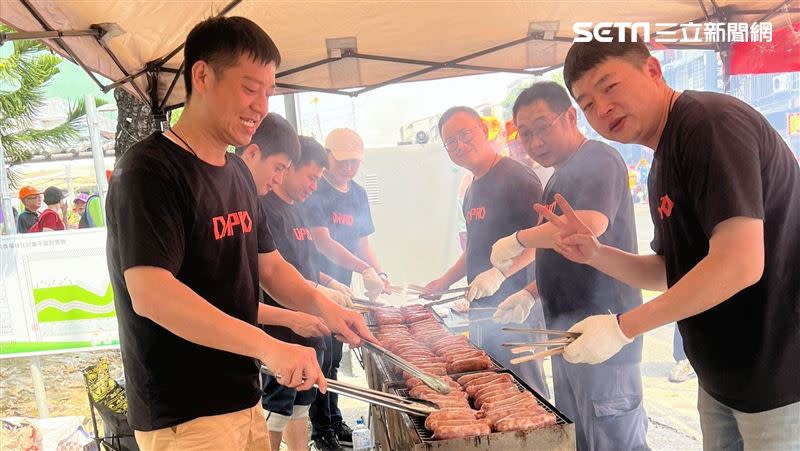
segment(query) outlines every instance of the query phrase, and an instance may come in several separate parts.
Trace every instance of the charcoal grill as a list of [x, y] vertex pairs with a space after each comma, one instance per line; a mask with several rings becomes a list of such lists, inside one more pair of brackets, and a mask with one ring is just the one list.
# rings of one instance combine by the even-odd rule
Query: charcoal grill
[[[381, 451], [464, 450], [543, 450], [576, 450], [575, 424], [539, 394], [511, 372], [493, 359], [495, 368], [486, 371], [511, 374], [520, 389], [532, 393], [543, 408], [557, 417], [556, 425], [532, 430], [504, 432], [495, 432], [487, 435], [447, 440], [434, 440], [431, 432], [424, 428], [424, 418], [418, 418], [378, 406], [371, 406], [372, 427], [377, 446]], [[408, 393], [403, 381], [393, 370], [393, 365], [374, 353], [367, 351], [363, 353], [365, 369], [369, 386], [373, 388], [407, 397]], [[369, 314], [367, 320], [374, 324], [374, 316]], [[442, 318], [434, 312], [434, 317], [443, 324]], [[450, 376], [456, 379], [465, 373]]]

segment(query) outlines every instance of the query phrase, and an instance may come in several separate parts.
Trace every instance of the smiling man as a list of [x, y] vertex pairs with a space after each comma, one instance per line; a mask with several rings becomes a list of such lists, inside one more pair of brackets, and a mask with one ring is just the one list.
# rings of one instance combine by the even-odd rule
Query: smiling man
[[[577, 127], [578, 116], [566, 90], [555, 82], [538, 82], [521, 92], [513, 106], [513, 117], [519, 132], [519, 138], [530, 156], [541, 165], [556, 168], [542, 196], [542, 201], [550, 211], [556, 207], [555, 194], [560, 193], [572, 199], [580, 216], [604, 244], [617, 247], [633, 253], [638, 252], [632, 200], [628, 184], [627, 167], [618, 152], [607, 144], [586, 138]], [[609, 312], [624, 312], [642, 304], [641, 292], [591, 267], [569, 261], [552, 249], [559, 229], [542, 217], [538, 226], [509, 235], [493, 245], [491, 259], [495, 266], [503, 269], [526, 248], [536, 248], [536, 286], [515, 293], [499, 305], [494, 317], [501, 322], [523, 322], [536, 301], [534, 294], [538, 288], [548, 328], [562, 330], [589, 316]], [[574, 365], [557, 356], [551, 357], [556, 407], [576, 421], [577, 450], [646, 450], [647, 417], [642, 400], [641, 361], [643, 341], [641, 337], [613, 358], [599, 365]]]
[[541, 210], [562, 232], [555, 248], [567, 258], [591, 266], [634, 287], [666, 291], [648, 303], [617, 315], [593, 315], [570, 328], [583, 334], [566, 348], [564, 356], [569, 362], [597, 364], [611, 358], [637, 336], [677, 320], [688, 357], [697, 374], [699, 383], [698, 406], [705, 449], [800, 449], [800, 284], [797, 277], [800, 253], [800, 168], [780, 135], [763, 116], [747, 104], [727, 95], [692, 91], [676, 92], [665, 83], [660, 65], [640, 40], [634, 43], [629, 29], [622, 43], [617, 36], [612, 43], [593, 42], [574, 44], [566, 57], [564, 80], [591, 125], [607, 139], [647, 146], [655, 151], [648, 182], [651, 215], [656, 228], [652, 255], [640, 255], [598, 242], [596, 234], [562, 197], [557, 199], [564, 216]]
[[312, 348], [276, 341], [256, 325], [270, 320], [258, 301], [260, 284], [285, 307], [320, 317], [330, 330], [357, 347], [363, 336], [374, 340], [360, 316], [333, 303], [310, 285], [278, 253], [258, 201], [256, 186], [244, 162], [226, 147], [246, 145], [268, 111], [268, 97], [273, 94], [280, 55], [272, 40], [252, 21], [239, 17], [219, 17], [200, 22], [188, 35], [184, 46], [186, 107], [176, 126], [165, 133], [155, 133], [132, 147], [118, 162], [111, 180], [107, 201], [107, 257], [119, 327], [121, 349], [127, 385], [128, 417], [141, 450], [261, 450], [270, 448], [266, 425], [260, 404], [259, 361], [264, 363], [283, 385], [305, 391], [317, 383], [323, 392], [327, 386]]
[[[510, 295], [524, 289], [533, 279], [532, 261], [535, 255], [534, 250], [527, 250], [517, 257], [502, 271], [491, 266], [490, 257], [492, 244], [498, 239], [518, 230], [535, 225], [538, 217], [532, 206], [540, 200], [542, 192], [541, 184], [533, 171], [510, 158], [498, 155], [488, 142], [486, 125], [476, 111], [469, 107], [457, 106], [444, 111], [439, 121], [439, 128], [444, 144], [444, 149], [453, 163], [470, 171], [473, 179], [465, 194], [462, 210], [466, 219], [467, 237], [466, 249], [454, 264], [441, 276], [426, 285], [427, 293], [435, 296], [466, 276], [469, 288], [466, 298], [471, 307], [495, 307]], [[527, 340], [530, 336], [502, 332], [499, 324], [485, 320], [492, 315], [484, 310], [469, 310], [469, 336], [474, 342], [502, 364], [516, 372], [539, 393], [549, 398], [549, 391], [544, 378], [541, 362], [529, 362], [512, 366], [509, 361], [515, 356], [501, 343]], [[534, 312], [528, 319], [522, 318], [530, 327], [544, 328], [541, 304], [534, 304]]]

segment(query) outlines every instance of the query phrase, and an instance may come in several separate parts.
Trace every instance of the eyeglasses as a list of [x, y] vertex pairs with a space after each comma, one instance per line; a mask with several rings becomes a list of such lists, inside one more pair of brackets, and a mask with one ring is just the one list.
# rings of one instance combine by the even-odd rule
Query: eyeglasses
[[522, 140], [527, 142], [531, 141], [537, 137], [541, 137], [550, 130], [553, 125], [558, 121], [558, 119], [566, 113], [566, 110], [559, 114], [548, 124], [538, 127], [526, 128], [523, 130], [519, 130], [518, 135]]
[[444, 146], [447, 151], [450, 152], [457, 150], [459, 142], [464, 143], [472, 143], [474, 136], [474, 130], [478, 128], [477, 126], [462, 130], [456, 135], [451, 137], [444, 141]]

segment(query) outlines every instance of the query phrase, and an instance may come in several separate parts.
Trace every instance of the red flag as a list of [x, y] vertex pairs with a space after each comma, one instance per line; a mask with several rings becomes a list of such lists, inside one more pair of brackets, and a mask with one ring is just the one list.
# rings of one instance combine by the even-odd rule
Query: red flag
[[760, 74], [790, 72], [800, 71], [800, 22], [791, 27], [787, 26], [776, 30], [772, 34], [772, 42], [737, 42], [731, 44], [730, 73], [734, 75], [747, 74]]

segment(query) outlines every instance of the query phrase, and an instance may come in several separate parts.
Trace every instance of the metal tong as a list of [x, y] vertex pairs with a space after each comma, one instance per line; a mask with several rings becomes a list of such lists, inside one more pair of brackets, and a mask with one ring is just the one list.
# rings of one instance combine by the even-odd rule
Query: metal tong
[[444, 381], [438, 377], [427, 373], [416, 367], [414, 365], [398, 356], [387, 349], [381, 346], [365, 340], [362, 344], [366, 347], [381, 354], [393, 363], [401, 368], [405, 371], [420, 379], [424, 384], [439, 393], [446, 395], [451, 392], [451, 387]]
[[448, 303], [456, 301], [465, 297], [465, 292], [456, 296], [453, 296], [448, 298], [444, 298], [432, 301], [425, 303], [419, 305], [426, 308], [434, 306]]
[[[511, 353], [516, 354], [528, 352], [533, 354], [509, 360], [511, 364], [517, 364], [529, 361], [542, 359], [549, 356], [563, 354], [565, 347], [571, 343], [582, 334], [578, 333], [560, 330], [520, 328], [505, 327], [500, 330], [507, 332], [524, 333], [548, 335], [557, 335], [557, 338], [549, 339], [543, 341], [530, 343], [505, 343], [501, 346], [511, 348]], [[540, 347], [551, 348], [536, 353], [536, 347]]]
[[[440, 409], [431, 406], [435, 403], [421, 402], [382, 392], [363, 387], [356, 386], [325, 378], [328, 385], [328, 391], [371, 404], [383, 406], [391, 409], [400, 411], [417, 416], [426, 416]], [[261, 372], [274, 377], [275, 376], [266, 366], [262, 365]], [[313, 386], [318, 388], [317, 384]]]
[[361, 298], [351, 297], [352, 302], [360, 309], [368, 310], [374, 308], [381, 307], [385, 307], [386, 304]]

